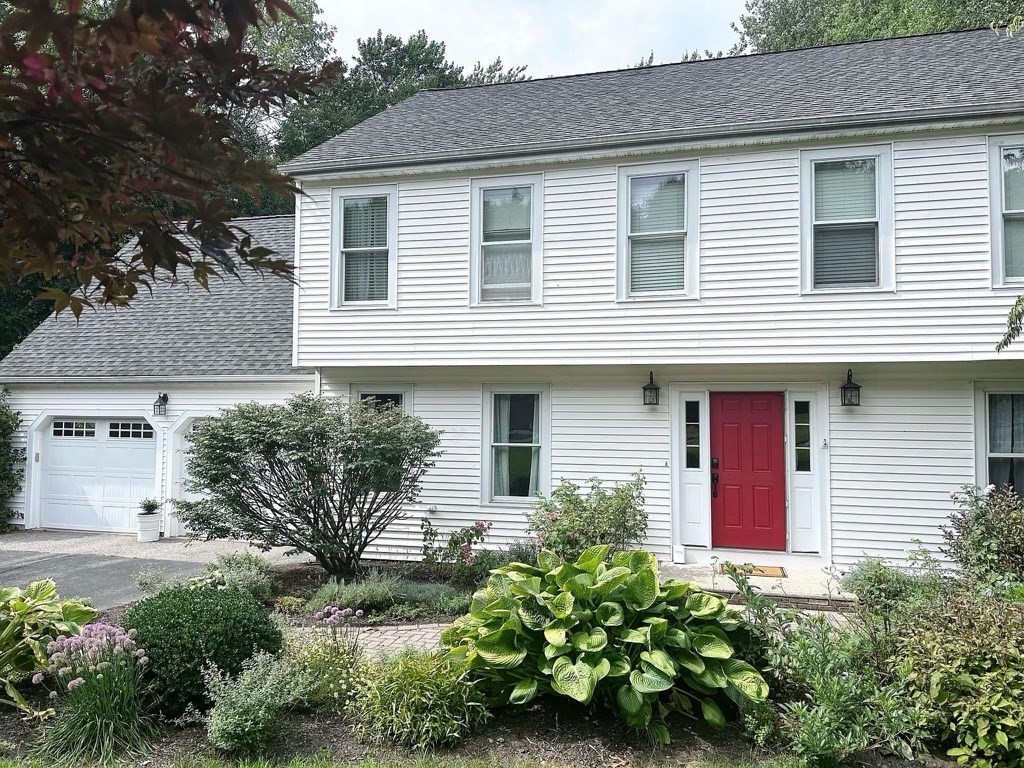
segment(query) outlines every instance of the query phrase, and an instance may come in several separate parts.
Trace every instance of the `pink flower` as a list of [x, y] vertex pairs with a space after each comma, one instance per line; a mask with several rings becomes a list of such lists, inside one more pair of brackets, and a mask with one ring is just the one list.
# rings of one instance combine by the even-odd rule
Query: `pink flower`
[[989, 495], [996, 491], [996, 486], [993, 484], [989, 484], [991, 485], [986, 486], [983, 492], [984, 494]]
[[956, 492], [954, 491], [950, 491], [949, 493], [949, 497], [952, 501], [956, 499]]
[[83, 684], [84, 684], [84, 679], [80, 677], [75, 679], [68, 682], [68, 690], [72, 691]]
[[32, 678], [32, 683], [37, 685], [42, 683], [44, 679], [44, 675], [41, 673], [36, 673]]

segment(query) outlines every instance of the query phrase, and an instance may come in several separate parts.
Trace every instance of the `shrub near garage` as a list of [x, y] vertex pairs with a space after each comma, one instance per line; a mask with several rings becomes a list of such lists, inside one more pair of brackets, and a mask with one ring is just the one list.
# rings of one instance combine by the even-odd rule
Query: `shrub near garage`
[[191, 705], [201, 710], [206, 709], [209, 703], [204, 689], [202, 671], [210, 663], [228, 675], [235, 676], [241, 672], [245, 661], [259, 651], [275, 654], [282, 650], [283, 634], [254, 597], [237, 589], [217, 590], [174, 587], [142, 601], [125, 614], [123, 626], [137, 631], [136, 642], [147, 650], [151, 662], [147, 668], [147, 676], [154, 684], [161, 714], [170, 717], [180, 716]]
[[656, 556], [644, 551], [618, 552], [606, 563], [609, 545], [588, 548], [575, 563], [564, 563], [551, 551], [541, 551], [536, 566], [514, 563], [495, 570], [485, 589], [475, 593], [470, 613], [459, 619], [441, 635], [453, 658], [465, 658], [474, 674], [488, 682], [500, 704], [522, 705], [541, 693], [565, 696], [586, 705], [595, 701], [618, 712], [630, 726], [647, 730], [657, 741], [668, 742], [668, 732], [661, 717], [670, 710], [701, 715], [714, 726], [725, 725], [722, 703], [765, 700], [768, 686], [754, 667], [735, 657], [731, 635], [745, 632], [742, 617], [727, 608], [726, 601], [686, 581], [660, 580]]

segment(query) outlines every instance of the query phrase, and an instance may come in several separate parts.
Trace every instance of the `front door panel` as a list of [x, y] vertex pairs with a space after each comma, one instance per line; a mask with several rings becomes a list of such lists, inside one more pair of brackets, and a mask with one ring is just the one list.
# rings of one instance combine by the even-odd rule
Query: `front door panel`
[[782, 393], [710, 393], [712, 520], [712, 543], [714, 547], [775, 550], [786, 550], [785, 452], [784, 445], [784, 397]]

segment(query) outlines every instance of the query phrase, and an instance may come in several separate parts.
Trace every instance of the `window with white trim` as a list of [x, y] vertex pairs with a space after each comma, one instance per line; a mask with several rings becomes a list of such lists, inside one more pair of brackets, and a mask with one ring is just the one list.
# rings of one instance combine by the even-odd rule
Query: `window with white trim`
[[155, 436], [153, 428], [147, 421], [138, 421], [136, 422], [110, 422], [108, 430], [108, 437], [115, 439], [151, 439]]
[[1024, 282], [1024, 135], [993, 137], [990, 142], [990, 171], [992, 206], [991, 220], [993, 253], [993, 278], [996, 285], [1009, 284], [1018, 286]]
[[396, 191], [394, 187], [368, 187], [335, 190], [334, 209], [334, 230], [333, 307], [355, 307], [394, 306], [397, 285], [397, 260]]
[[472, 184], [472, 300], [474, 304], [540, 303], [541, 240], [541, 201], [542, 185], [540, 176], [474, 180]]
[[697, 161], [622, 167], [619, 171], [619, 208], [620, 298], [655, 298], [667, 296], [695, 296], [697, 285]]
[[1024, 488], [1024, 393], [1002, 393], [988, 392], [987, 397], [987, 475], [988, 483], [998, 486], [1009, 485], [1018, 489]]
[[350, 395], [352, 399], [361, 402], [373, 401], [376, 406], [381, 408], [391, 406], [400, 408], [408, 413], [412, 413], [412, 384], [396, 384], [382, 383], [380, 384], [355, 384], [351, 385]]
[[890, 146], [802, 152], [804, 224], [804, 289], [809, 290], [891, 288], [893, 284], [892, 178]]
[[522, 390], [508, 391], [494, 390], [489, 392], [488, 467], [487, 477], [489, 481], [488, 496], [491, 501], [512, 500], [526, 500], [546, 491], [547, 462], [546, 458], [544, 392]]
[[794, 472], [812, 472], [811, 458], [811, 403], [807, 400], [793, 400]]
[[55, 437], [67, 437], [88, 438], [95, 437], [96, 422], [90, 421], [62, 421], [54, 421], [52, 427], [52, 435]]

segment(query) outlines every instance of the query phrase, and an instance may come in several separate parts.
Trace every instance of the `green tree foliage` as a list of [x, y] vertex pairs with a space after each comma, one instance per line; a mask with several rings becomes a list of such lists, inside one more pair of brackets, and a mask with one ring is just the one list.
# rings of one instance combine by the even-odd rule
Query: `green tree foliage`
[[425, 88], [446, 88], [523, 80], [525, 67], [517, 66], [506, 69], [500, 58], [488, 65], [477, 63], [469, 73], [446, 58], [445, 43], [430, 39], [423, 30], [406, 39], [378, 31], [376, 36], [358, 40], [358, 52], [350, 69], [340, 73], [312, 102], [291, 106], [279, 131], [277, 151], [280, 160], [288, 160], [336, 136], [355, 125]]
[[419, 419], [395, 407], [376, 408], [373, 403], [345, 404], [333, 398], [319, 398], [305, 393], [279, 405], [241, 404], [195, 429], [187, 462], [193, 490], [206, 495], [199, 501], [176, 504], [181, 522], [198, 537], [244, 539], [264, 548], [286, 546], [311, 555], [332, 575], [353, 575], [365, 550], [387, 527], [404, 516], [403, 507], [417, 498], [423, 476], [436, 457], [440, 434]]
[[9, 402], [9, 394], [6, 389], [0, 388], [0, 533], [4, 529], [11, 515], [6, 505], [14, 494], [19, 490], [24, 475], [23, 462], [23, 451], [14, 445], [14, 437], [21, 424], [20, 413], [11, 408]]
[[1021, 14], [1024, 4], [1019, 0], [746, 0], [746, 11], [733, 26], [741, 38], [731, 53], [760, 53], [899, 36], [987, 27]]
[[[109, 4], [102, 15], [78, 1], [7, 0], [10, 9], [0, 25], [0, 85], [5, 93], [0, 149], [0, 276], [66, 278], [83, 289], [74, 295], [56, 286], [45, 291], [58, 310], [69, 308], [77, 314], [89, 303], [126, 305], [144, 285], [188, 273], [202, 285], [213, 275], [234, 271], [239, 261], [260, 270], [287, 272], [291, 265], [230, 226], [231, 208], [217, 192], [229, 185], [257, 194], [261, 189], [288, 196], [294, 187], [270, 162], [249, 155], [228, 115], [249, 109], [271, 114], [335, 76], [338, 64], [326, 64], [318, 74], [269, 65], [245, 48], [251, 31], [294, 13], [284, 0], [162, 0]], [[120, 245], [132, 234], [140, 244], [133, 256], [116, 255]]]

